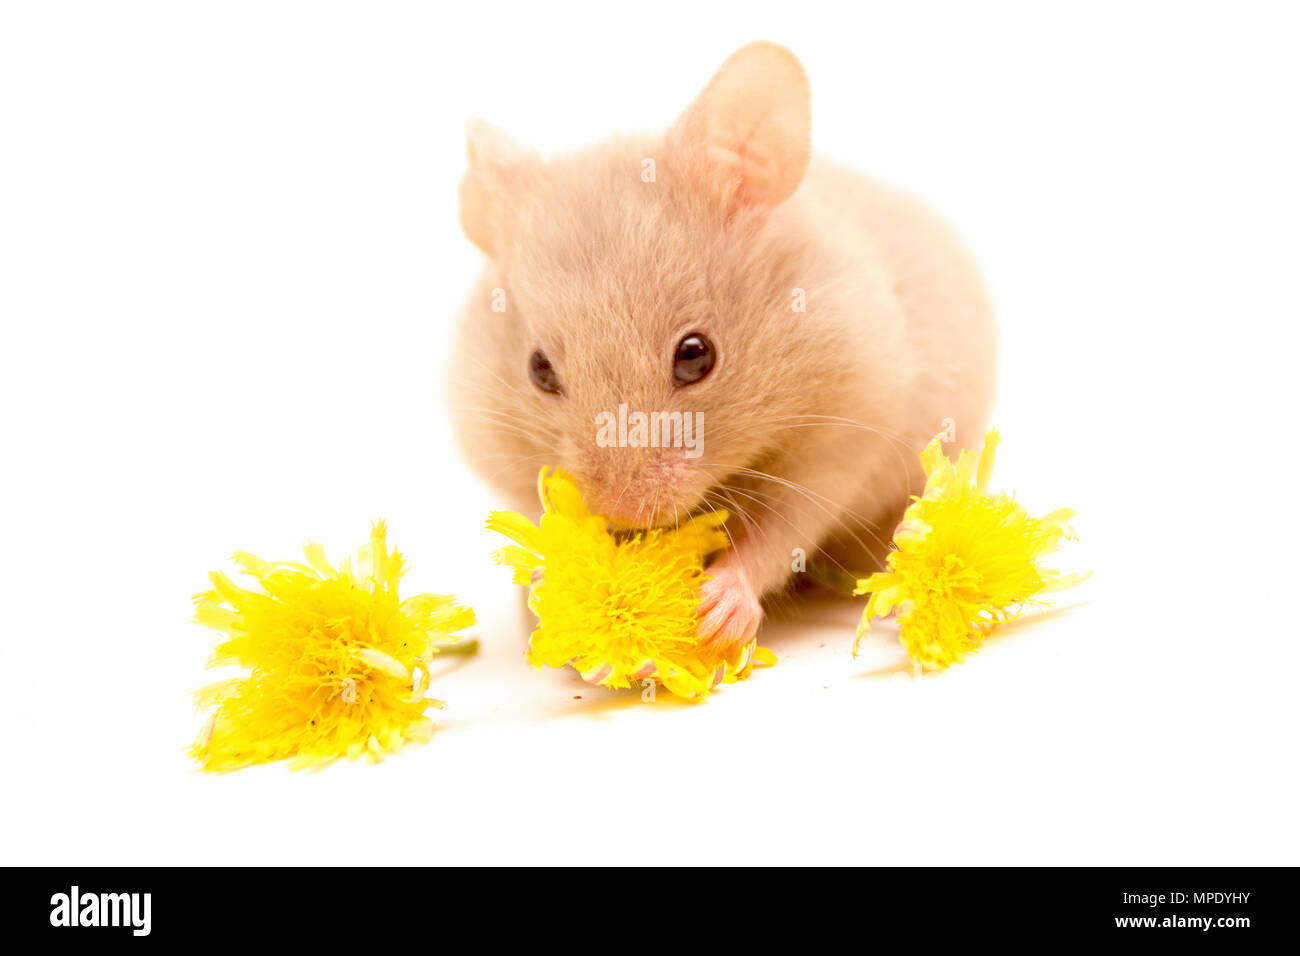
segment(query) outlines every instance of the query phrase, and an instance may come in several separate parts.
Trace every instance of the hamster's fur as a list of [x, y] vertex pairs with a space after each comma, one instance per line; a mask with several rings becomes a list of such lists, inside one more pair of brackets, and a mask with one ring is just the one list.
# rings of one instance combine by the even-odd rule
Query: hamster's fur
[[[790, 51], [772, 43], [754, 43], [734, 53], [672, 128], [659, 135], [627, 137], [546, 161], [485, 124], [470, 124], [469, 169], [461, 185], [461, 221], [466, 234], [486, 255], [485, 267], [459, 318], [450, 360], [448, 400], [464, 457], [514, 509], [536, 512], [536, 473], [541, 465], [560, 465], [573, 472], [593, 509], [626, 526], [668, 524], [706, 508], [727, 508], [734, 545], [711, 566], [702, 593], [700, 635], [709, 642], [744, 642], [753, 637], [762, 619], [762, 598], [786, 587], [805, 553], [808, 567], [866, 574], [878, 563], [909, 495], [921, 487], [918, 453], [938, 432], [955, 425], [958, 447], [981, 439], [992, 399], [996, 348], [992, 311], [981, 278], [959, 238], [926, 207], [905, 193], [810, 154], [809, 88], [804, 70]], [[702, 413], [701, 455], [691, 458], [679, 447], [605, 447], [598, 439], [600, 413], [615, 413], [621, 404], [634, 411]], [[676, 385], [672, 374], [677, 343], [692, 332], [707, 336], [717, 355], [712, 371], [694, 384]], [[546, 392], [530, 379], [529, 362], [540, 350], [557, 376], [560, 392]]]

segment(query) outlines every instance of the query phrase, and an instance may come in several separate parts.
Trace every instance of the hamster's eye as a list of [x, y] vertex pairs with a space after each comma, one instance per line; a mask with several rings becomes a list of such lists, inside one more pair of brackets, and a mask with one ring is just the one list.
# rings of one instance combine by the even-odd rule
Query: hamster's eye
[[544, 391], [558, 394], [562, 392], [558, 375], [549, 360], [541, 350], [537, 350], [532, 353], [529, 362], [529, 375], [534, 384]]
[[674, 357], [673, 376], [675, 386], [682, 386], [698, 382], [709, 374], [715, 364], [716, 352], [710, 340], [700, 333], [689, 333], [678, 343]]

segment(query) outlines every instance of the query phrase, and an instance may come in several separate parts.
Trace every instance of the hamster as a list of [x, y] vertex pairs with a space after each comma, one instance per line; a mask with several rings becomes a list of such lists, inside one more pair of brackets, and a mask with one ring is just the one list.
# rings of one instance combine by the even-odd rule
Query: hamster
[[802, 65], [786, 47], [760, 41], [733, 54], [671, 128], [662, 134], [624, 137], [547, 161], [484, 123], [469, 124], [467, 171], [460, 185], [461, 228], [486, 256], [483, 272], [460, 314], [450, 356], [447, 399], [462, 454], [507, 504], [526, 513], [536, 512], [536, 474], [544, 464], [571, 471], [593, 510], [626, 527], [669, 525], [708, 509], [727, 509], [732, 546], [710, 565], [701, 593], [699, 636], [707, 643], [729, 645], [752, 640], [763, 618], [764, 602], [806, 571], [847, 580], [878, 567], [906, 502], [924, 483], [917, 454], [946, 428], [949, 452], [981, 438], [992, 401], [997, 348], [991, 305], [976, 266], [955, 233], [914, 197], [810, 154], [810, 88]]

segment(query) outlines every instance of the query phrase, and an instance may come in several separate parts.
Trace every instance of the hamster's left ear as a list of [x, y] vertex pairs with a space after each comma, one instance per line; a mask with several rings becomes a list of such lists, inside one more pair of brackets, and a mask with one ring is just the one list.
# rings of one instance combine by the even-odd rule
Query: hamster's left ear
[[685, 173], [694, 185], [718, 201], [730, 215], [739, 208], [771, 209], [791, 196], [802, 181], [810, 159], [810, 87], [802, 64], [786, 47], [770, 42], [755, 42], [740, 49], [729, 58], [670, 131], [670, 139], [684, 160]]

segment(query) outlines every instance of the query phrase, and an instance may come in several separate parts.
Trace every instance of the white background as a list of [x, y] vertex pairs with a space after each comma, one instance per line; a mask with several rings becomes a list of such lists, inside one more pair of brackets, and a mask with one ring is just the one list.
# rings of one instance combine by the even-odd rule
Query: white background
[[[1300, 233], [1294, 15], [1282, 4], [498, 4], [226, 3], [0, 3], [0, 729], [4, 743], [0, 862], [49, 864], [309, 862], [722, 862], [1296, 864], [1296, 335]], [[952, 218], [983, 261], [1004, 325], [998, 480], [1038, 511], [1074, 506], [1083, 543], [1062, 552], [1057, 566], [1097, 572], [1061, 612], [1023, 624], [940, 678], [913, 681], [887, 628], [849, 656], [857, 604], [818, 606], [763, 631], [782, 662], [697, 707], [606, 692], [522, 662], [528, 619], [480, 524], [494, 503], [453, 457], [439, 392], [449, 323], [479, 259], [456, 225], [465, 119], [478, 114], [547, 152], [670, 122], [734, 48], [760, 37], [785, 42], [805, 61], [813, 87], [815, 148], [921, 193]], [[436, 676], [433, 692], [450, 703], [434, 741], [375, 766], [347, 763], [310, 775], [268, 766], [216, 777], [196, 772], [183, 750], [202, 723], [187, 694], [203, 683], [211, 633], [190, 623], [190, 598], [237, 548], [287, 560], [308, 536], [338, 556], [360, 544], [379, 515], [412, 563], [406, 591], [453, 591], [479, 611], [483, 653]]]

